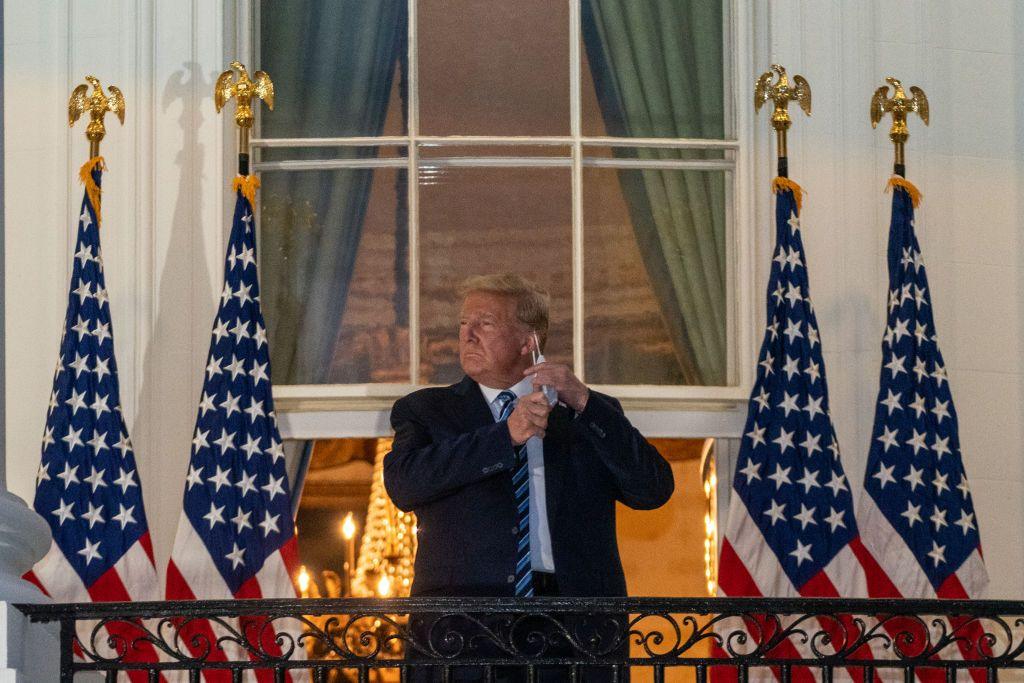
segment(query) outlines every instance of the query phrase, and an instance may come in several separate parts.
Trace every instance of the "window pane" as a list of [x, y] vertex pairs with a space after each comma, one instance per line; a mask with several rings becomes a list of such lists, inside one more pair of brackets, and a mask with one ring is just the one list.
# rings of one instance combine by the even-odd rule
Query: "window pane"
[[568, 3], [548, 0], [422, 0], [418, 4], [419, 107], [421, 133], [429, 135], [567, 135], [569, 131], [569, 28]]
[[730, 274], [726, 255], [725, 172], [718, 171], [636, 170], [586, 168], [583, 180], [584, 212], [584, 301], [585, 375], [588, 382], [614, 384], [661, 384], [724, 385], [732, 380], [727, 370], [727, 284]]
[[567, 145], [480, 145], [421, 143], [419, 147], [421, 159], [480, 157], [560, 157], [567, 160], [571, 160], [571, 148]]
[[420, 189], [420, 245], [421, 267], [420, 298], [421, 342], [421, 382], [446, 383], [457, 381], [462, 375], [458, 360], [458, 284], [470, 275], [515, 271], [545, 287], [551, 295], [550, 323], [546, 359], [572, 364], [571, 194], [570, 169], [500, 168], [439, 168]]
[[344, 146], [290, 147], [257, 147], [255, 158], [257, 163], [266, 162], [323, 160], [333, 161], [340, 160], [407, 159], [407, 147], [400, 145], [385, 145], [383, 146], [362, 146], [358, 147]]
[[261, 112], [260, 137], [313, 137], [403, 135], [406, 129], [404, 120], [405, 96], [400, 87], [401, 75], [407, 60], [407, 0], [290, 0], [286, 2], [263, 0], [258, 7], [260, 68], [268, 72], [275, 83], [275, 106], [273, 112], [264, 107]]
[[584, 136], [723, 138], [724, 127], [723, 0], [582, 0], [582, 19], [581, 112]]
[[405, 169], [263, 172], [260, 196], [262, 302], [266, 313], [274, 379], [278, 384], [396, 382], [409, 382], [407, 189]]
[[709, 148], [673, 148], [665, 147], [661, 148], [649, 147], [645, 148], [612, 146], [596, 144], [588, 144], [583, 147], [584, 164], [593, 159], [638, 159], [662, 161], [692, 160], [696, 161], [707, 160], [722, 160], [735, 158], [732, 150]]

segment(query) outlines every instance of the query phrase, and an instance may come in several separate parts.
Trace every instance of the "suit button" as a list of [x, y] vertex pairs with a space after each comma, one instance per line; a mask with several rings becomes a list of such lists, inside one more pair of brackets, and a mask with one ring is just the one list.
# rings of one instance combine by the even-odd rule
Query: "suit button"
[[510, 583], [514, 583], [515, 581], [515, 576], [513, 575], [509, 575], [507, 578], [507, 582]]
[[519, 533], [519, 529], [518, 525], [516, 525], [512, 527], [512, 533], [513, 535], [517, 535]]

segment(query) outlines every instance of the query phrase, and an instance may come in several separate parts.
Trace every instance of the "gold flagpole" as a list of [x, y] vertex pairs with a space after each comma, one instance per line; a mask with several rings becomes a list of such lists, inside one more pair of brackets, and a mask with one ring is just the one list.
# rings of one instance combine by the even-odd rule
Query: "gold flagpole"
[[[115, 86], [108, 86], [109, 97], [105, 95], [99, 80], [95, 77], [90, 75], [85, 77], [86, 83], [80, 84], [73, 90], [68, 103], [69, 128], [87, 111], [90, 115], [90, 120], [86, 128], [86, 136], [90, 143], [90, 159], [98, 157], [100, 143], [106, 132], [104, 121], [105, 114], [109, 111], [114, 113], [123, 126], [125, 115], [125, 100], [121, 91]], [[91, 95], [87, 94], [90, 84], [94, 89]]]
[[894, 87], [894, 97], [888, 98], [889, 85], [878, 87], [871, 99], [870, 114], [872, 128], [876, 128], [886, 113], [891, 113], [893, 119], [889, 135], [890, 139], [894, 144], [894, 175], [905, 177], [906, 173], [905, 158], [905, 144], [909, 136], [907, 121], [907, 113], [917, 112], [925, 124], [929, 125], [929, 103], [923, 90], [916, 86], [909, 87], [912, 97], [907, 97], [902, 84], [897, 78], [889, 76], [885, 80]]
[[[787, 132], [792, 122], [788, 112], [788, 106], [791, 101], [797, 101], [806, 115], [811, 116], [811, 91], [808, 83], [802, 75], [793, 75], [793, 83], [791, 87], [785, 68], [777, 64], [772, 64], [770, 69], [760, 76], [755, 82], [754, 101], [755, 111], [759, 111], [766, 101], [773, 100], [774, 108], [770, 121], [776, 133], [778, 158], [777, 167], [777, 175], [784, 178], [788, 177], [788, 165]], [[779, 77], [773, 85], [773, 71]]]
[[263, 71], [255, 71], [254, 80], [250, 78], [245, 66], [237, 61], [232, 61], [229, 66], [239, 74], [233, 82], [234, 74], [232, 70], [223, 71], [215, 83], [214, 96], [216, 111], [220, 112], [230, 99], [236, 98], [236, 109], [234, 120], [238, 127], [238, 174], [243, 177], [249, 175], [249, 148], [250, 130], [254, 121], [254, 113], [252, 107], [252, 98], [262, 99], [267, 105], [273, 111], [274, 95], [274, 86], [268, 74]]

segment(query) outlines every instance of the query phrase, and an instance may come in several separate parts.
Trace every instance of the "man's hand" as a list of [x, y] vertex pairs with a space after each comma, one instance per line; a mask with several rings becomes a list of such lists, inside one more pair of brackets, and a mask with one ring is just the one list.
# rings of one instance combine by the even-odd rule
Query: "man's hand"
[[536, 391], [540, 386], [545, 385], [552, 387], [557, 391], [559, 401], [565, 404], [579, 413], [583, 412], [589, 397], [590, 392], [587, 386], [578, 379], [567, 365], [553, 362], [544, 362], [532, 366], [524, 370], [524, 375], [536, 375], [533, 380], [533, 387]]
[[551, 408], [542, 392], [536, 391], [519, 399], [513, 411], [507, 421], [512, 442], [516, 447], [524, 444], [530, 437], [535, 436], [544, 439], [548, 418]]

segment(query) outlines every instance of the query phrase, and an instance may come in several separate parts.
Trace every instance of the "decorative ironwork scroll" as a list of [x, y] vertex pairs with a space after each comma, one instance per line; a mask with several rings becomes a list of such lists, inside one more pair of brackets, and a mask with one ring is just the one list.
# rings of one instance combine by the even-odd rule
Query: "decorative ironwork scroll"
[[[371, 672], [390, 669], [392, 678], [406, 680], [415, 667], [448, 669], [476, 667], [485, 681], [499, 667], [564, 668], [573, 680], [588, 680], [587, 670], [607, 669], [617, 681], [631, 669], [649, 669], [662, 681], [666, 667], [685, 667], [695, 670], [700, 681], [715, 667], [734, 667], [744, 673], [773, 666], [785, 680], [796, 667], [810, 667], [827, 681], [835, 668], [860, 669], [866, 676], [880, 670], [979, 670], [993, 680], [997, 670], [1024, 668], [1024, 603], [1004, 601], [758, 599], [738, 598], [569, 598], [505, 599], [406, 598], [389, 600], [346, 599], [165, 602], [19, 606], [34, 622], [61, 622], [62, 680], [70, 681], [76, 671], [189, 671], [232, 670], [311, 671], [315, 681], [339, 680], [348, 675], [367, 681]], [[163, 653], [159, 665], [126, 662], [130, 649], [145, 641]], [[214, 638], [195, 635], [188, 648], [181, 635], [195, 619], [212, 622]], [[125, 625], [126, 636], [111, 638], [104, 627], [116, 621]], [[728, 656], [712, 656], [713, 646]]]

